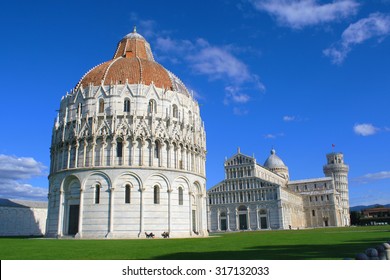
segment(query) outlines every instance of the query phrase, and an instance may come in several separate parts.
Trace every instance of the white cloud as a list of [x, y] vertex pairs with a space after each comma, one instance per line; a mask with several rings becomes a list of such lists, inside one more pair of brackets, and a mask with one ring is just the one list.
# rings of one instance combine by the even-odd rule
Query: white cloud
[[227, 86], [226, 88], [225, 86], [225, 93], [226, 91], [224, 102], [225, 105], [229, 105], [231, 102], [235, 103], [239, 103], [244, 104], [250, 101], [250, 96], [244, 93], [242, 93], [242, 89], [238, 87], [231, 86]]
[[26, 157], [19, 157], [0, 154], [0, 178], [10, 179], [14, 180], [23, 179], [28, 179], [33, 177], [42, 175], [46, 167], [41, 163], [36, 161], [32, 158]]
[[0, 196], [4, 198], [25, 199], [45, 199], [47, 196], [47, 188], [36, 187], [21, 181], [42, 176], [46, 176], [45, 172], [46, 168], [42, 163], [36, 161], [35, 159], [27, 157], [19, 157], [0, 154]]
[[186, 58], [190, 63], [191, 68], [197, 73], [207, 75], [211, 79], [221, 79], [225, 78], [232, 79], [234, 83], [241, 83], [251, 81], [253, 79], [246, 64], [241, 61], [223, 47], [212, 46], [204, 40], [198, 39], [195, 47], [198, 51], [194, 53], [192, 52], [188, 54]]
[[39, 187], [32, 186], [32, 185], [12, 180], [0, 180], [0, 197], [10, 199], [33, 200], [43, 200], [47, 199], [48, 192], [47, 188]]
[[268, 139], [274, 139], [279, 137], [283, 137], [284, 135], [284, 133], [280, 133], [274, 134], [270, 133], [263, 136], [265, 137], [263, 138]]
[[364, 124], [355, 124], [353, 128], [354, 132], [359, 135], [364, 136], [368, 136], [376, 134], [380, 129], [371, 124], [367, 123], [362, 123]]
[[246, 115], [250, 112], [244, 108], [234, 107], [233, 110], [234, 115], [241, 116]]
[[334, 21], [356, 14], [359, 4], [354, 0], [340, 0], [322, 4], [315, 0], [252, 0], [251, 2], [255, 8], [260, 11], [264, 11], [275, 17], [280, 24], [296, 29]]
[[390, 15], [381, 13], [373, 13], [368, 17], [360, 20], [348, 26], [348, 28], [342, 33], [341, 40], [329, 48], [324, 50], [323, 53], [327, 56], [331, 58], [334, 64], [341, 64], [346, 58], [348, 54], [352, 49], [352, 47], [356, 45], [361, 44], [370, 39], [374, 38], [378, 39], [378, 42], [382, 41], [384, 38], [390, 34]]
[[[169, 37], [156, 37], [156, 48], [159, 52], [159, 58], [167, 59], [172, 63], [185, 63], [194, 73], [207, 76], [211, 80], [222, 80], [225, 84], [225, 95], [223, 101], [224, 105], [239, 104], [243, 105], [247, 103], [252, 99], [249, 92], [265, 92], [265, 87], [257, 75], [251, 73], [247, 65], [234, 54], [235, 48], [231, 46], [216, 46], [212, 45], [207, 41], [201, 38], [194, 41], [184, 40], [175, 40]], [[233, 108], [233, 113], [237, 115], [247, 114], [249, 112], [244, 108]], [[174, 57], [171, 56], [172, 52], [176, 53]]]
[[296, 120], [296, 117], [294, 116], [289, 116], [287, 115], [283, 117], [283, 121], [288, 122], [290, 122]]
[[380, 171], [382, 172], [373, 173], [369, 173], [362, 176], [351, 179], [351, 181], [360, 184], [365, 184], [369, 183], [373, 181], [381, 180], [390, 179], [390, 171]]

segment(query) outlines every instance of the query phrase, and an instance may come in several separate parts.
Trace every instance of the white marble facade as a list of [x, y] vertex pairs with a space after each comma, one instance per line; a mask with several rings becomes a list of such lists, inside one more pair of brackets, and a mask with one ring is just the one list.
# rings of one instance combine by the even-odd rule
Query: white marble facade
[[225, 180], [208, 190], [208, 227], [211, 232], [249, 230], [294, 229], [311, 227], [344, 226], [350, 225], [349, 215], [348, 180], [348, 166], [344, 164], [343, 153], [331, 153], [327, 155], [327, 163], [324, 167], [324, 173], [328, 177], [290, 181], [288, 168], [273, 150], [263, 165], [258, 164], [255, 158], [242, 154], [239, 149], [236, 154], [225, 161]]
[[206, 137], [197, 102], [178, 78], [153, 60], [149, 44], [135, 30], [120, 41], [113, 59], [93, 68], [81, 79], [76, 88], [62, 98], [59, 113], [53, 129], [51, 151], [51, 166], [49, 180], [49, 200], [46, 236], [74, 236], [82, 238], [144, 238], [146, 233], [152, 232], [159, 238], [163, 232], [167, 232], [173, 237], [207, 236], [207, 224], [205, 174]]

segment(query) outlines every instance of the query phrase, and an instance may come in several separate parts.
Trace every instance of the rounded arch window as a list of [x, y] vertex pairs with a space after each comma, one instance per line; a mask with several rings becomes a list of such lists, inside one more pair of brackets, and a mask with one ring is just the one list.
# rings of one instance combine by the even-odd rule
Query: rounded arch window
[[126, 112], [126, 113], [130, 112], [130, 99], [128, 98], [127, 97], [124, 101], [124, 112]]
[[172, 107], [172, 115], [174, 118], [178, 118], [178, 107], [175, 103]]
[[117, 141], [117, 146], [116, 144], [117, 152], [117, 157], [122, 157], [123, 155], [123, 142], [121, 138], [118, 138]]
[[82, 103], [78, 103], [77, 108], [77, 115], [82, 115], [83, 104]]
[[94, 187], [95, 195], [94, 199], [95, 203], [95, 204], [99, 204], [100, 202], [100, 195], [101, 185], [98, 183], [96, 183]]
[[156, 140], [154, 144], [155, 144], [154, 147], [154, 158], [159, 159], [160, 157], [160, 142]]
[[154, 204], [160, 204], [160, 189], [158, 185], [155, 185], [153, 189], [154, 191]]
[[104, 108], [105, 110], [104, 106], [105, 105], [104, 103], [104, 99], [99, 99], [99, 102], [98, 113], [104, 113]]
[[130, 204], [131, 196], [131, 186], [130, 184], [126, 184], [125, 187], [125, 202], [126, 204]]
[[179, 187], [178, 192], [178, 197], [179, 205], [183, 205], [183, 188], [181, 187]]
[[191, 125], [193, 121], [192, 112], [191, 111], [188, 111], [189, 121], [189, 122]]
[[150, 98], [148, 105], [148, 113], [150, 114], [157, 113], [157, 104], [155, 100], [151, 99]]

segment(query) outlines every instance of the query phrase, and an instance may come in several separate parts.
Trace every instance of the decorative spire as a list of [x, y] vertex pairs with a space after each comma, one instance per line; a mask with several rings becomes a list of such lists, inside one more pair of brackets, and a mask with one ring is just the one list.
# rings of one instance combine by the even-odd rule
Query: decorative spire
[[136, 29], [136, 25], [134, 25], [133, 29], [133, 33], [137, 33]]

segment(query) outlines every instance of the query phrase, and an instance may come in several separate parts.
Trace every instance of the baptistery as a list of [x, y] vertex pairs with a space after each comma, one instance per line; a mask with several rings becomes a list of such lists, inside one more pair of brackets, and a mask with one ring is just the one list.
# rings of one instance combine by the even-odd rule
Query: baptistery
[[82, 77], [73, 89], [62, 98], [58, 115], [54, 124], [50, 151], [49, 200], [46, 235], [50, 237], [74, 236], [78, 238], [111, 238], [186, 237], [207, 236], [206, 188], [205, 183], [206, 135], [198, 104], [191, 93], [177, 76], [155, 61], [150, 45], [134, 28], [133, 32], [120, 39], [112, 59], [95, 66]]

